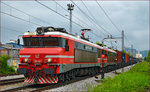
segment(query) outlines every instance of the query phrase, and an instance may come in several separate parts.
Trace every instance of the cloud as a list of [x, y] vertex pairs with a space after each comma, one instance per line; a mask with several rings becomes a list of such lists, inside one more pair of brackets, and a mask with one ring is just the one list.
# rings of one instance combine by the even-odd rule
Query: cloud
[[[141, 2], [135, 1], [98, 1], [102, 6], [109, 16], [118, 27], [120, 30], [124, 30], [126, 35], [128, 38], [138, 50], [143, 50], [148, 49], [148, 45], [149, 43], [148, 39], [149, 23], [149, 6], [148, 1], [139, 1]], [[83, 21], [85, 22], [83, 23], [74, 17], [73, 18], [73, 20], [86, 28], [91, 28], [95, 34], [99, 35], [101, 37], [99, 38], [97, 37], [91, 33], [87, 33], [86, 35], [90, 35], [90, 38], [92, 38], [92, 41], [100, 41], [109, 34], [107, 33], [102, 29], [98, 26], [101, 26], [107, 30], [107, 31], [113, 35], [115, 35], [122, 34], [117, 31], [117, 30], [111, 23], [99, 7], [97, 3], [94, 1], [83, 1], [92, 14], [95, 18], [98, 25], [96, 27], [93, 21], [89, 21], [89, 18], [85, 15], [75, 6], [73, 11], [73, 15], [74, 15]], [[41, 19], [41, 20], [36, 19], [32, 17], [30, 17], [30, 21], [32, 21], [41, 25], [45, 26], [49, 26], [62, 27], [66, 28], [69, 33], [69, 20], [67, 20], [59, 15], [44, 7], [34, 1], [2, 1], [31, 15]], [[6, 16], [8, 15], [1, 14], [2, 19], [1, 21], [1, 25], [10, 28], [24, 32], [30, 30], [30, 31], [34, 31], [38, 26], [30, 23], [24, 22], [20, 20], [13, 18]], [[7, 42], [11, 39], [17, 39], [16, 35], [20, 35], [19, 31], [18, 33], [8, 30], [4, 29], [1, 29], [2, 33], [2, 43], [6, 43]], [[2, 4], [1, 3], [2, 7], [1, 10], [8, 13], [12, 13], [13, 15], [17, 16], [26, 20], [29, 20], [29, 16], [10, 8]], [[69, 15], [69, 13], [64, 10], [58, 5], [56, 5], [56, 3], [52, 1], [39, 1], [42, 3], [57, 11], [58, 12], [63, 15]], [[81, 1], [75, 1], [75, 3], [95, 21]], [[73, 33], [77, 33], [80, 34], [80, 30], [82, 28], [78, 26], [74, 24], [73, 24]], [[68, 1], [56, 1], [62, 6], [67, 9], [67, 4], [72, 2]], [[125, 39], [125, 45], [129, 46], [128, 42]], [[101, 32], [102, 30], [105, 34], [104, 36], [102, 32]], [[70, 16], [65, 16], [68, 17]], [[45, 21], [47, 22], [42, 22]]]

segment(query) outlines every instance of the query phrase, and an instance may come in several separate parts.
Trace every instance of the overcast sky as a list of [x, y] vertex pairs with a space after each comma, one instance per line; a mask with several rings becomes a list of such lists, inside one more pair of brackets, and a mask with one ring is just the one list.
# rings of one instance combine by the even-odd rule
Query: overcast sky
[[[137, 50], [148, 50], [149, 48], [149, 2], [147, 1], [97, 1], [99, 2], [93, 1], [74, 1], [75, 4], [73, 12], [73, 21], [77, 23], [78, 23], [78, 25], [73, 23], [73, 33], [81, 34], [80, 31], [82, 27], [78, 26], [79, 25], [83, 26], [83, 29], [84, 28], [88, 28], [92, 29], [92, 32], [88, 32], [85, 36], [87, 37], [89, 35], [91, 39], [90, 40], [94, 42], [99, 41], [99, 42], [110, 33], [111, 34], [116, 37], [120, 37], [122, 33], [118, 31], [110, 21], [99, 6], [98, 2], [102, 7], [111, 19], [116, 25], [119, 29], [120, 31], [124, 30], [126, 36], [125, 41], [125, 47], [131, 47], [131, 43]], [[41, 5], [35, 1], [2, 1], [1, 6], [1, 11], [4, 13], [1, 13], [1, 37], [2, 43], [6, 43], [10, 40], [16, 40], [18, 35], [22, 35], [24, 32], [29, 31], [35, 31], [36, 28], [40, 26], [48, 26], [61, 27], [65, 28], [69, 33], [69, 22], [68, 20], [52, 11]], [[66, 5], [73, 2], [69, 1], [38, 1], [66, 17], [67, 18], [69, 18], [69, 13], [66, 11], [68, 7]], [[119, 38], [116, 45], [113, 41], [113, 45], [118, 47], [116, 48], [120, 49], [121, 47], [121, 41]], [[105, 43], [106, 44], [110, 47], [111, 45], [110, 43], [106, 42], [111, 40], [106, 40]], [[28, 14], [30, 15], [27, 15], [15, 9], [18, 9]], [[81, 12], [78, 8], [78, 7], [83, 11], [87, 14], [86, 15]], [[18, 17], [22, 19], [24, 20], [22, 20], [12, 17], [13, 16]], [[4, 4], [7, 4], [13, 7], [15, 8], [12, 8]], [[66, 9], [65, 11], [62, 7]], [[28, 16], [31, 15], [35, 17]], [[61, 7], [59, 5], [63, 6]], [[5, 15], [8, 14], [10, 15]], [[90, 18], [87, 17], [89, 16]]]

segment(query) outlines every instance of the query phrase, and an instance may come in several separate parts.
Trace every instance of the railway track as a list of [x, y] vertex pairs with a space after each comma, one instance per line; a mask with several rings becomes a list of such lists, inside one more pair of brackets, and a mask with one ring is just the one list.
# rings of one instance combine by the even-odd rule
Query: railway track
[[[13, 92], [11, 91], [15, 92], [19, 92], [23, 90], [27, 90], [31, 92], [35, 92], [44, 90], [49, 89], [56, 88], [70, 84], [74, 82], [75, 82], [85, 79], [95, 76], [94, 74], [93, 76], [89, 76], [77, 77], [76, 78], [69, 81], [65, 81], [64, 83], [52, 84], [31, 84], [19, 87], [10, 89], [2, 90], [0, 91], [3, 92]], [[16, 78], [16, 79], [2, 80], [0, 83], [1, 86], [9, 85], [14, 83], [15, 84], [21, 82], [25, 81], [24, 80], [24, 78]]]
[[3, 77], [15, 75], [21, 75], [19, 74], [4, 74], [2, 75], [1, 73], [0, 77]]
[[13, 92], [11, 91], [16, 92], [21, 92], [19, 91], [25, 92], [29, 91], [30, 92], [39, 92], [45, 90], [47, 90], [60, 87], [63, 86], [76, 82], [86, 79], [92, 77], [96, 76], [94, 74], [93, 76], [89, 76], [77, 77], [76, 78], [69, 81], [65, 81], [64, 83], [52, 84], [33, 84], [22, 87], [11, 89], [3, 91], [1, 92]]
[[[72, 83], [87, 79], [96, 76], [94, 75], [90, 76], [76, 77], [76, 78], [69, 81], [65, 81], [64, 83], [52, 84], [31, 84], [16, 88], [12, 89], [9, 89], [2, 92], [13, 92], [11, 91], [16, 92], [21, 92], [19, 91], [25, 92], [29, 91], [30, 92], [39, 92], [45, 90], [49, 90], [54, 88], [58, 88]], [[110, 71], [108, 72], [113, 72], [111, 71]]]
[[0, 83], [1, 86], [9, 84], [18, 83], [19, 82], [23, 82], [24, 81], [24, 77], [20, 77], [22, 78], [9, 79], [5, 80], [1, 80]]
[[47, 85], [44, 87], [38, 88], [34, 90], [30, 91], [31, 92], [35, 92], [45, 90], [49, 90], [55, 88], [57, 88], [63, 86], [68, 85], [72, 83], [76, 82], [87, 79], [88, 78], [96, 76], [94, 75], [92, 76], [87, 76], [81, 77], [77, 77], [74, 79], [69, 81], [65, 81], [64, 83], [53, 84], [51, 85]]
[[16, 92], [21, 92], [19, 91], [25, 92], [29, 91], [30, 92], [39, 92], [45, 90], [49, 90], [54, 88], [58, 88], [63, 86], [68, 85], [72, 83], [87, 79], [91, 77], [94, 77], [96, 75], [91, 75], [93, 76], [89, 76], [77, 77], [76, 78], [69, 81], [65, 81], [64, 83], [52, 84], [32, 84], [25, 86], [17, 88], [6, 90], [2, 92], [13, 92], [11, 91]]

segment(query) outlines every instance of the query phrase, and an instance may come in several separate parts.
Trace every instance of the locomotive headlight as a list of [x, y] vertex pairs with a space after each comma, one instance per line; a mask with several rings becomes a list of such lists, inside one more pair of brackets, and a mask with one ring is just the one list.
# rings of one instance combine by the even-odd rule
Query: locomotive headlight
[[24, 61], [27, 63], [29, 60], [26, 58]]
[[36, 29], [37, 36], [38, 35], [43, 35], [44, 33], [44, 28], [42, 27], [40, 27]]
[[49, 58], [47, 61], [49, 63], [53, 60]]

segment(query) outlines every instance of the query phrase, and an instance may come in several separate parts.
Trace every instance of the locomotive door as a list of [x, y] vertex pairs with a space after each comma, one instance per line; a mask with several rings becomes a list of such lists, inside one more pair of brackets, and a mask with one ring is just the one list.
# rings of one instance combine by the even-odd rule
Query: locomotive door
[[132, 56], [130, 56], [129, 59], [130, 64], [132, 64]]
[[122, 62], [125, 63], [125, 53], [122, 53]]

